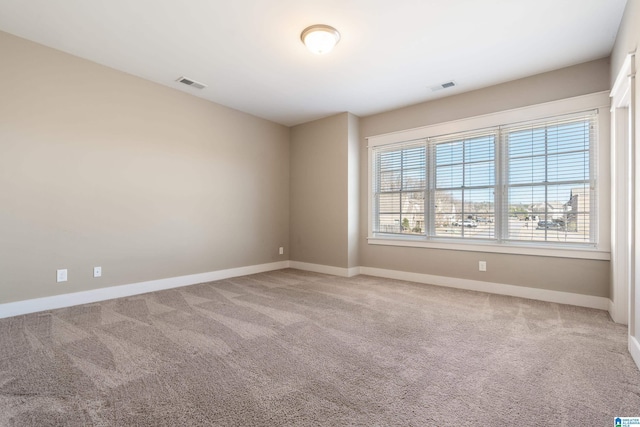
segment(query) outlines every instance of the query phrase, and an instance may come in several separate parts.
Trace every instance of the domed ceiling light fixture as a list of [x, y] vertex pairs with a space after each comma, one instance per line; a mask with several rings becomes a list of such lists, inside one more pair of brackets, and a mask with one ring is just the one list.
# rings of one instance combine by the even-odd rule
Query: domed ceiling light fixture
[[340, 40], [340, 33], [334, 28], [330, 26], [321, 24], [317, 24], [308, 27], [303, 30], [300, 37], [305, 46], [314, 54], [324, 54], [329, 53]]

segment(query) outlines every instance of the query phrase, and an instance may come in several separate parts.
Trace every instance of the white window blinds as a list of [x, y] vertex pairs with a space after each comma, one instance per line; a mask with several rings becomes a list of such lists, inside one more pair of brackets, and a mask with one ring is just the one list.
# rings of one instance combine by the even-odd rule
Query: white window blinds
[[418, 141], [379, 148], [375, 153], [373, 183], [374, 181], [374, 231], [378, 233], [397, 234], [422, 234], [424, 227], [426, 179], [426, 141]]
[[495, 238], [495, 196], [496, 174], [495, 164], [496, 154], [496, 131], [469, 133], [430, 139], [433, 149], [434, 167], [432, 209], [434, 220], [433, 234], [437, 236], [491, 239]]
[[509, 217], [505, 232], [505, 239], [517, 241], [583, 243], [593, 242], [596, 218], [593, 207], [596, 199], [595, 188], [595, 151], [592, 146], [597, 134], [596, 114], [582, 114], [577, 116], [562, 117], [547, 121], [509, 126], [502, 129], [503, 144], [505, 148], [506, 193], [504, 210], [508, 211]]
[[597, 116], [594, 111], [532, 122], [521, 123], [406, 142], [372, 146], [372, 183], [371, 228], [373, 236], [396, 235], [420, 239], [483, 240], [498, 243], [517, 243], [593, 245], [597, 240], [596, 225], [595, 147], [597, 135]]

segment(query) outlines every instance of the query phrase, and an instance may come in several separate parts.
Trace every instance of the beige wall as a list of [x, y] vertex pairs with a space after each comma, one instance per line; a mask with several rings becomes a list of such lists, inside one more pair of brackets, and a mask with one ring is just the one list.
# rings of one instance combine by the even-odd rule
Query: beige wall
[[[283, 260], [276, 249], [289, 241], [289, 132], [287, 128], [0, 32], [0, 202], [0, 303]], [[69, 282], [55, 283], [55, 269], [68, 268]], [[103, 278], [92, 279], [92, 266], [103, 266]]]
[[296, 126], [291, 129], [290, 156], [290, 218], [290, 258], [295, 261], [345, 268], [349, 266], [349, 234], [348, 163], [349, 113], [344, 113]]
[[[484, 89], [363, 118], [343, 113], [290, 129], [0, 32], [0, 51], [4, 54], [0, 71], [0, 265], [0, 303], [290, 259], [303, 262], [346, 268], [363, 266], [550, 289], [608, 297], [609, 262], [601, 261], [367, 245], [367, 153], [365, 137], [535, 104], [609, 89], [609, 62], [604, 59]], [[69, 282], [55, 284], [55, 269], [69, 268]], [[489, 272], [477, 273], [477, 260], [488, 261]], [[92, 266], [103, 266], [103, 278], [92, 279]], [[277, 255], [278, 246], [285, 246], [285, 256]]]
[[609, 90], [609, 61], [605, 58], [513, 81], [490, 87], [415, 105], [379, 114], [361, 118], [361, 127], [362, 137], [381, 134], [435, 124], [496, 112], [572, 97], [594, 92]]
[[640, 1], [636, 0], [628, 0], [626, 6], [624, 14], [619, 28], [614, 47], [611, 54], [611, 65], [610, 82], [612, 87], [627, 55], [632, 52], [636, 52], [636, 71], [638, 67], [640, 52], [637, 52], [638, 45], [640, 44]]
[[360, 211], [359, 206], [361, 182], [360, 181], [360, 166], [359, 149], [360, 145], [359, 118], [349, 113], [348, 120], [347, 162], [348, 172], [348, 214], [348, 268], [359, 267], [359, 259], [360, 229], [359, 225], [360, 217]]
[[[360, 265], [370, 267], [531, 287], [605, 297], [609, 297], [609, 261], [602, 261], [505, 254], [369, 245], [364, 238], [368, 234], [367, 201], [367, 177], [368, 171], [366, 137], [465, 118], [572, 97], [595, 92], [609, 90], [609, 65], [606, 58], [467, 93], [367, 117], [361, 118], [361, 134], [360, 159], [361, 165], [360, 232], [362, 237], [360, 248]], [[488, 272], [479, 272], [477, 263], [481, 260], [487, 261]], [[599, 203], [610, 203], [605, 195]], [[608, 117], [604, 117], [602, 123], [608, 127]]]

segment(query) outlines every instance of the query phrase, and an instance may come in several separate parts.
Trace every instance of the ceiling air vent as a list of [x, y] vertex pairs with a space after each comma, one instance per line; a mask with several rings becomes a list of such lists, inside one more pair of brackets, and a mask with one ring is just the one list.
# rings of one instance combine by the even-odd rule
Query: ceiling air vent
[[456, 84], [454, 81], [450, 81], [434, 86], [430, 87], [431, 91], [435, 92], [440, 90], [450, 88], [456, 86]]
[[203, 89], [207, 87], [208, 86], [204, 84], [196, 81], [192, 79], [187, 78], [183, 76], [179, 78], [176, 81], [190, 86], [199, 89]]

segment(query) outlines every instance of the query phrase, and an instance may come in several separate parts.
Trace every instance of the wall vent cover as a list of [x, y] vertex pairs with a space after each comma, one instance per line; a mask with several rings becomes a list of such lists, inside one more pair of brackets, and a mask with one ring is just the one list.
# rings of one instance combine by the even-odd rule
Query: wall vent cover
[[448, 82], [442, 83], [438, 85], [430, 87], [431, 91], [435, 92], [440, 90], [450, 88], [456, 86], [456, 85], [455, 81], [450, 81]]
[[203, 89], [207, 87], [208, 86], [204, 84], [183, 76], [179, 78], [176, 81], [190, 86], [199, 89]]

